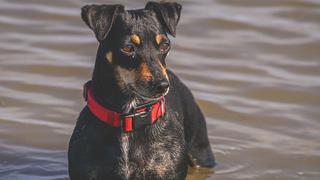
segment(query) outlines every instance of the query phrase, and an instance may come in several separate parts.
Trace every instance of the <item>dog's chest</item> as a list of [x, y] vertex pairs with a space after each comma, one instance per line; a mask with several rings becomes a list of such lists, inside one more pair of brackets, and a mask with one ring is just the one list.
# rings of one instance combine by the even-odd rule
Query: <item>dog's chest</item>
[[178, 171], [177, 167], [181, 167], [181, 164], [184, 163], [184, 155], [185, 157], [184, 148], [184, 144], [177, 139], [181, 139], [176, 136], [178, 135], [169, 134], [171, 135], [160, 135], [160, 138], [146, 138], [135, 140], [134, 141], [130, 135], [123, 135], [121, 138], [121, 159], [119, 162], [119, 173], [127, 179], [131, 179], [133, 177], [144, 177], [144, 179], [149, 179], [152, 177], [157, 177], [162, 179], [166, 179], [170, 178], [175, 179], [174, 176], [178, 173], [175, 171]]

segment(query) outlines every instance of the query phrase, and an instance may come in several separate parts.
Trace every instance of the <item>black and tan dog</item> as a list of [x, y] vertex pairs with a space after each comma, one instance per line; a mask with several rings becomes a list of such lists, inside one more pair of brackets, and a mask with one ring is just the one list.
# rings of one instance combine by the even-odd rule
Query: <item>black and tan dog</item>
[[166, 69], [165, 59], [171, 46], [167, 33], [175, 37], [176, 27], [180, 17], [181, 5], [173, 2], [148, 2], [144, 9], [134, 10], [125, 10], [122, 5], [87, 5], [82, 8], [82, 19], [94, 32], [100, 44], [98, 50], [92, 80], [85, 85], [85, 97], [87, 101], [87, 105], [80, 114], [69, 145], [69, 174], [71, 179], [76, 180], [88, 179], [103, 180], [130, 179], [184, 179], [187, 173], [188, 165], [199, 167], [213, 167], [215, 163], [208, 139], [206, 126], [204, 117], [188, 88], [170, 71]]

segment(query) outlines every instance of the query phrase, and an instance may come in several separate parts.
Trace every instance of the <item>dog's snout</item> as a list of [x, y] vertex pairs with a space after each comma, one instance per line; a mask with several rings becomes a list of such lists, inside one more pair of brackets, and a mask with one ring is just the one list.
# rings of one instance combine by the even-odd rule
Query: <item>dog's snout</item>
[[158, 80], [156, 88], [158, 93], [165, 93], [169, 87], [169, 83], [168, 80], [164, 79], [163, 79], [159, 81]]

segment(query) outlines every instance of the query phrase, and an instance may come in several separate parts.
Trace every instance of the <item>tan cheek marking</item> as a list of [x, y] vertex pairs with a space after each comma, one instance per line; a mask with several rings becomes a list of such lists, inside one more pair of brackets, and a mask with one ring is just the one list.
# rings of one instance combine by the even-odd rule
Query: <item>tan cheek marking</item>
[[169, 79], [167, 73], [167, 71], [165, 67], [164, 67], [160, 61], [159, 60], [159, 64], [162, 71], [162, 73], [167, 79], [168, 81]]
[[146, 65], [145, 63], [141, 65], [140, 74], [142, 79], [146, 80], [147, 81], [151, 80], [152, 79], [152, 75], [148, 66], [147, 67], [147, 63]]
[[135, 79], [135, 73], [134, 71], [130, 71], [126, 69], [119, 67], [117, 67], [116, 69], [117, 71], [117, 75], [118, 73], [117, 78], [118, 82], [117, 82], [120, 88], [122, 89], [126, 89], [127, 85], [133, 83], [134, 83]]
[[163, 38], [161, 34], [157, 34], [159, 35], [156, 35], [155, 40], [158, 45], [161, 43], [162, 39]]
[[140, 37], [138, 35], [134, 34], [135, 35], [131, 35], [130, 38], [132, 42], [139, 45], [141, 42]]
[[107, 52], [105, 57], [106, 57], [107, 60], [111, 63], [112, 63], [112, 51], [108, 51], [110, 52]]

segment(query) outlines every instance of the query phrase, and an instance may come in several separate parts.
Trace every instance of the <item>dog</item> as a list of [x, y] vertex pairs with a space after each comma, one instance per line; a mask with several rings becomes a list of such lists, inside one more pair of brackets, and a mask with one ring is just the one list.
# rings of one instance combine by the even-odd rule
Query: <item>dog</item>
[[176, 37], [176, 27], [179, 21], [182, 6], [174, 2], [148, 2], [144, 9], [132, 10], [125, 10], [124, 5], [87, 5], [83, 7], [81, 13], [82, 19], [94, 33], [99, 43], [92, 79], [84, 87], [84, 96], [87, 104], [80, 114], [69, 143], [68, 157], [69, 165], [69, 175], [71, 180], [107, 180], [156, 179], [174, 180], [186, 179], [188, 166], [211, 168], [215, 166], [215, 160], [209, 143], [205, 119], [191, 92], [179, 79], [173, 72], [167, 69], [165, 60], [171, 48], [171, 44], [168, 35]]

